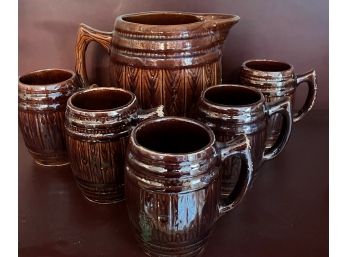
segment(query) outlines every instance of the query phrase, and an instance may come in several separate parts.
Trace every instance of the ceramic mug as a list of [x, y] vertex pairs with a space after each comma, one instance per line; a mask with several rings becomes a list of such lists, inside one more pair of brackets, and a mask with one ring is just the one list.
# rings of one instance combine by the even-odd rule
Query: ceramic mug
[[[125, 191], [129, 218], [135, 235], [147, 254], [154, 256], [195, 256], [203, 251], [208, 236], [216, 220], [223, 214], [237, 206], [243, 198], [249, 187], [253, 171], [248, 138], [244, 135], [239, 135], [227, 143], [219, 144], [215, 141], [214, 133], [210, 128], [197, 121], [186, 118], [171, 117], [143, 121], [132, 131], [126, 156], [125, 177]], [[220, 202], [221, 173], [218, 168], [228, 156], [242, 155], [243, 167], [239, 181], [226, 202]]]
[[[293, 106], [295, 102], [295, 94], [297, 89], [300, 84], [305, 83], [308, 85], [308, 93], [304, 104], [299, 111], [293, 113], [293, 122], [297, 122], [304, 118], [307, 113], [311, 110], [315, 102], [317, 92], [316, 71], [312, 70], [301, 75], [296, 75], [293, 66], [287, 63], [273, 60], [255, 59], [257, 60], [249, 60], [244, 62], [241, 67], [240, 78], [241, 84], [261, 90], [265, 97], [267, 102], [275, 101], [283, 98], [287, 96], [290, 97]], [[267, 146], [269, 147], [274, 144], [275, 141], [279, 135], [281, 128], [281, 118], [279, 115], [275, 115], [271, 120], [268, 133], [270, 135], [267, 142]]]
[[[246, 86], [225, 84], [213, 86], [202, 92], [199, 105], [199, 119], [213, 130], [217, 140], [223, 142], [230, 141], [236, 134], [245, 134], [249, 139], [251, 150], [251, 158], [254, 164], [255, 174], [263, 162], [275, 158], [284, 148], [290, 135], [292, 126], [291, 105], [290, 100], [287, 96], [275, 102], [267, 103], [262, 93], [258, 90]], [[235, 181], [239, 174], [238, 162], [237, 158], [231, 158], [226, 161], [222, 167], [223, 176], [222, 183], [222, 194], [225, 194], [233, 188]], [[282, 129], [278, 138], [271, 148], [266, 148], [267, 130], [267, 125], [273, 116], [278, 114], [283, 117], [283, 122]]]
[[92, 202], [101, 203], [111, 203], [120, 201], [124, 199], [124, 162], [125, 152], [131, 130], [141, 120], [154, 117], [163, 116], [163, 105], [146, 111], [139, 109], [135, 94], [128, 91], [121, 89], [106, 87], [98, 87], [83, 90], [74, 94], [69, 98], [66, 111], [66, 122], [65, 122], [67, 141], [67, 146], [73, 174], [77, 184], [83, 195]]
[[47, 69], [43, 70], [39, 70], [20, 76], [18, 80], [18, 106], [19, 126], [23, 136], [24, 141], [29, 152], [37, 164], [51, 166], [64, 165], [69, 163], [68, 157], [66, 149], [64, 123], [64, 114], [68, 98], [78, 89], [77, 77], [73, 71], [62, 69]]

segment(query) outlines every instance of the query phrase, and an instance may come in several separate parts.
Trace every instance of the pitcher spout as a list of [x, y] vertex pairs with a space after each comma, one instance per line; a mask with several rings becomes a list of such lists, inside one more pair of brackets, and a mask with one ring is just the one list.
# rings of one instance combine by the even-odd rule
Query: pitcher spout
[[240, 17], [236, 15], [214, 13], [202, 14], [198, 13], [200, 14], [196, 14], [198, 18], [199, 16], [204, 22], [205, 20], [207, 28], [209, 28], [213, 30], [228, 30], [240, 20]]

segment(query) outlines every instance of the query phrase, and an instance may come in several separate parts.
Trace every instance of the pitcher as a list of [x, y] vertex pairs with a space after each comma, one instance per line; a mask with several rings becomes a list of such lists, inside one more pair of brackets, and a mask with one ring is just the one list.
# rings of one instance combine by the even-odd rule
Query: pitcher
[[222, 45], [231, 27], [239, 21], [239, 17], [235, 15], [219, 14], [203, 14], [172, 12], [145, 12], [147, 13], [126, 14], [116, 18], [113, 32], [101, 32], [81, 23], [78, 31], [76, 47], [76, 72], [82, 83], [88, 85], [85, 63], [85, 53], [88, 45], [91, 41], [95, 41], [103, 46], [110, 56], [110, 62], [109, 69], [111, 85], [129, 90], [136, 94], [142, 108], [151, 108], [163, 104], [167, 115], [193, 116], [197, 109], [197, 102], [202, 91], [206, 88], [221, 82], [221, 67]]

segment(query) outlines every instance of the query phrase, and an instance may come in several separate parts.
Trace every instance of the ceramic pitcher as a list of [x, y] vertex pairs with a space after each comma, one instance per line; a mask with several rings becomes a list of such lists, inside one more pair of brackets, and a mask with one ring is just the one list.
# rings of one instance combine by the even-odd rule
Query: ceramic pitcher
[[76, 46], [76, 72], [83, 84], [88, 85], [85, 63], [85, 54], [88, 44], [92, 41], [99, 43], [106, 49], [110, 57], [109, 69], [111, 85], [129, 90], [137, 95], [141, 108], [151, 108], [164, 104], [166, 115], [193, 116], [197, 108], [197, 103], [201, 92], [206, 88], [221, 82], [221, 67], [222, 45], [231, 27], [239, 21], [239, 17], [235, 15], [219, 14], [203, 14], [172, 12], [149, 12], [144, 13], [128, 14], [116, 17], [113, 32], [101, 32], [81, 23], [78, 32]]

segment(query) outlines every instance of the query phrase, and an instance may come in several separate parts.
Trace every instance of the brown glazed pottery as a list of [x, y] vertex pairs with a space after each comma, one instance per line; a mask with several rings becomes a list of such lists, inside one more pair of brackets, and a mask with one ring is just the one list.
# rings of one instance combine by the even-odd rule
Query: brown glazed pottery
[[140, 110], [137, 103], [136, 96], [132, 93], [122, 89], [106, 87], [98, 87], [77, 92], [69, 98], [66, 111], [66, 122], [65, 122], [67, 141], [67, 146], [72, 169], [76, 182], [82, 193], [88, 199], [97, 203], [113, 203], [124, 199], [124, 162], [125, 152], [131, 130], [139, 121], [148, 118], [163, 116], [163, 106], [145, 111]]
[[92, 41], [99, 43], [105, 48], [110, 56], [110, 64], [109, 68], [111, 85], [129, 90], [135, 93], [142, 108], [151, 108], [163, 104], [168, 115], [189, 116], [195, 112], [201, 91], [210, 86], [221, 83], [221, 65], [222, 45], [231, 27], [240, 20], [237, 15], [217, 14], [204, 14], [173, 12], [147, 12], [123, 15], [116, 18], [113, 32], [101, 32], [81, 23], [78, 31], [76, 47], [76, 73], [84, 84], [88, 84], [85, 63], [85, 54], [88, 44]]
[[[265, 98], [260, 91], [249, 87], [238, 85], [217, 85], [209, 88], [202, 92], [199, 107], [199, 119], [207, 125], [214, 131], [217, 141], [224, 142], [231, 140], [235, 135], [244, 134], [249, 138], [251, 150], [251, 157], [254, 165], [255, 173], [264, 161], [273, 159], [280, 153], [285, 146], [287, 142], [291, 132], [292, 123], [290, 98], [286, 97], [274, 102], [266, 103]], [[226, 192], [230, 192], [233, 187], [235, 180], [239, 172], [237, 157], [225, 160], [222, 169], [223, 174], [222, 185], [222, 195], [226, 194]], [[267, 125], [270, 120], [276, 114], [282, 115], [284, 123], [280, 135], [274, 145], [270, 148], [266, 149], [267, 129]]]
[[38, 70], [19, 77], [18, 82], [18, 104], [19, 126], [21, 130], [25, 144], [36, 163], [43, 165], [52, 166], [68, 164], [69, 162], [66, 149], [64, 123], [64, 115], [67, 102], [68, 99], [78, 87], [76, 76], [73, 71], [61, 69], [47, 69], [43, 70]]
[[[293, 113], [293, 122], [296, 122], [302, 119], [313, 107], [316, 97], [317, 92], [316, 73], [314, 69], [301, 75], [296, 75], [293, 66], [287, 63], [271, 60], [261, 60], [249, 60], [244, 62], [241, 67], [240, 78], [240, 82], [245, 85], [261, 90], [265, 97], [267, 102], [272, 102], [283, 98], [287, 96], [290, 97], [293, 106], [295, 102], [295, 95], [297, 87], [304, 82], [308, 84], [308, 94], [305, 103], [299, 111]], [[268, 130], [269, 135], [267, 142], [267, 147], [273, 145], [279, 135], [281, 128], [281, 115], [274, 115], [271, 120]]]
[[[197, 121], [186, 118], [171, 117], [143, 121], [132, 131], [126, 155], [126, 165], [125, 190], [128, 213], [134, 234], [148, 255], [155, 256], [195, 256], [203, 251], [206, 242], [213, 225], [220, 216], [233, 208], [242, 200], [250, 185], [253, 170], [250, 156], [249, 141], [245, 135], [240, 135], [227, 143], [219, 144], [215, 141], [214, 133], [210, 128]], [[219, 168], [221, 164], [228, 156], [241, 155], [244, 167], [237, 185], [224, 203], [220, 201], [221, 174]]]

